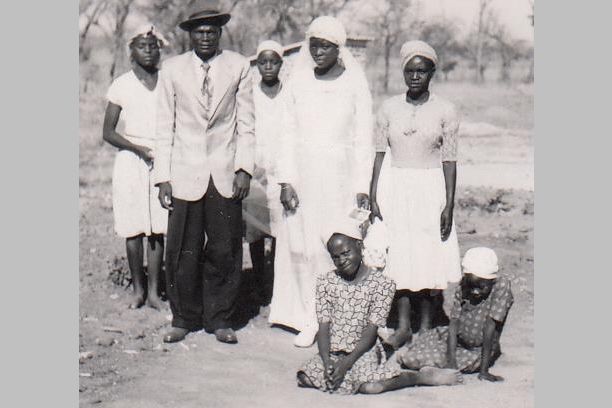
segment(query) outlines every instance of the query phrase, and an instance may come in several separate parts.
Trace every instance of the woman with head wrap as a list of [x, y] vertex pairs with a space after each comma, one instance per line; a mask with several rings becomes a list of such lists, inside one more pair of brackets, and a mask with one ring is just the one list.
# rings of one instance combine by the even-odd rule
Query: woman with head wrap
[[294, 342], [298, 346], [308, 346], [313, 343], [317, 329], [314, 301], [316, 276], [334, 269], [325, 247], [319, 238], [325, 229], [336, 220], [346, 217], [356, 205], [368, 209], [369, 168], [374, 157], [371, 110], [371, 96], [363, 70], [345, 46], [346, 33], [341, 23], [333, 17], [325, 16], [314, 20], [307, 30], [306, 38], [294, 63], [290, 77], [285, 88], [285, 108], [282, 120], [281, 142], [278, 166], [278, 181], [281, 185], [281, 201], [283, 205], [291, 258], [285, 263], [291, 266], [289, 270], [282, 271], [276, 268], [275, 285], [269, 321], [298, 329], [300, 333]]
[[378, 329], [385, 326], [395, 291], [395, 283], [379, 269], [368, 266], [364, 261], [362, 232], [358, 221], [338, 219], [336, 228], [329, 228], [323, 239], [335, 268], [318, 277], [316, 285], [316, 311], [319, 327], [317, 338], [318, 353], [306, 362], [297, 373], [298, 386], [316, 388], [327, 392], [344, 394], [359, 393], [378, 393], [416, 385], [453, 385], [461, 381], [461, 376], [457, 371], [432, 368], [426, 368], [417, 373], [403, 372], [387, 363], [386, 354], [377, 334]]
[[[161, 309], [163, 304], [159, 297], [159, 281], [162, 264], [164, 240], [162, 236], [166, 233], [168, 213], [161, 206], [157, 198], [159, 189], [153, 185], [150, 172], [154, 164], [154, 154], [153, 150], [155, 133], [157, 84], [161, 49], [167, 42], [151, 23], [139, 27], [129, 36], [128, 47], [132, 70], [120, 76], [113, 81], [106, 95], [108, 101], [103, 124], [103, 139], [119, 150], [115, 160], [112, 183], [114, 220], [116, 233], [126, 239], [127, 256], [134, 290], [132, 299], [129, 303], [129, 308], [139, 308], [146, 302], [150, 307]], [[145, 274], [143, 264], [143, 239], [147, 236], [148, 282], [145, 282]], [[117, 127], [120, 118], [124, 125], [124, 131], [119, 133]]]
[[[279, 75], [283, 62], [283, 46], [275, 41], [267, 40], [258, 45], [256, 64], [261, 80], [253, 86], [253, 95], [255, 110], [255, 125], [256, 149], [255, 168], [251, 182], [250, 193], [243, 201], [243, 217], [246, 222], [246, 239], [249, 244], [250, 254], [253, 267], [254, 285], [258, 291], [256, 301], [262, 305], [269, 305], [272, 295], [272, 285], [274, 273], [274, 262], [277, 240], [279, 236], [279, 223], [282, 217], [282, 207], [279, 201], [280, 186], [276, 180], [276, 160], [278, 153], [276, 149], [279, 137], [279, 113], [282, 109], [283, 98], [282, 85]], [[265, 237], [271, 238], [271, 251], [265, 256]], [[279, 251], [286, 251], [286, 240], [280, 239]], [[287, 268], [284, 264], [280, 268]]]
[[491, 248], [477, 247], [466, 251], [462, 263], [464, 275], [455, 291], [449, 326], [440, 326], [425, 332], [417, 338], [415, 342], [399, 353], [398, 360], [409, 369], [418, 369], [425, 367], [454, 368], [466, 373], [479, 373], [478, 379], [495, 382], [502, 381], [502, 377], [490, 373], [489, 369], [501, 354], [500, 338], [507, 315], [513, 303], [513, 297], [510, 280], [505, 276], [498, 273], [499, 269], [497, 256]]
[[422, 41], [409, 41], [403, 45], [400, 52], [405, 83], [408, 88], [407, 93], [392, 97], [384, 102], [378, 113], [376, 128], [376, 153], [371, 186], [372, 218], [384, 219], [377, 198], [377, 187], [381, 167], [387, 148], [391, 151], [390, 181], [392, 193], [388, 194], [388, 208], [384, 212], [384, 218], [390, 233], [390, 248], [386, 272], [397, 284], [398, 329], [387, 341], [397, 349], [412, 338], [412, 331], [410, 318], [411, 302], [418, 304], [420, 316], [419, 330], [430, 329], [432, 322], [434, 300], [449, 283], [459, 281], [461, 275], [458, 242], [453, 222], [459, 118], [453, 105], [441, 97], [429, 92], [429, 84], [434, 74], [438, 59], [434, 49]]

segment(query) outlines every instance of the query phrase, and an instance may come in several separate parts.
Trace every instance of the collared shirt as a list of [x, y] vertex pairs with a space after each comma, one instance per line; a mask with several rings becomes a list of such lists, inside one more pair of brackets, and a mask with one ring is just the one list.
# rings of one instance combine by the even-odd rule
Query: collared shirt
[[208, 71], [208, 76], [212, 75], [213, 71], [215, 71], [219, 69], [216, 62], [219, 59], [215, 58], [223, 51], [219, 49], [216, 54], [209, 59], [205, 63], [192, 49], [192, 58], [194, 70], [196, 71], [200, 83], [203, 83], [205, 76], [203, 66], [204, 63], [208, 64], [211, 67]]

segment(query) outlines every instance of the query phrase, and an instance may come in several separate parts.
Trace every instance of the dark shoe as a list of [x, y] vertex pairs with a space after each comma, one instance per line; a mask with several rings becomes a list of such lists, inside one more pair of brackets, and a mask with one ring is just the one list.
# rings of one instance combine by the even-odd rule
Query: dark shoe
[[163, 341], [167, 343], [172, 343], [182, 341], [186, 336], [189, 332], [189, 330], [187, 329], [177, 327], [173, 327], [163, 336]]
[[238, 342], [236, 335], [233, 329], [229, 328], [225, 328], [227, 329], [217, 329], [214, 333], [217, 340], [217, 341], [230, 344], [234, 344]]

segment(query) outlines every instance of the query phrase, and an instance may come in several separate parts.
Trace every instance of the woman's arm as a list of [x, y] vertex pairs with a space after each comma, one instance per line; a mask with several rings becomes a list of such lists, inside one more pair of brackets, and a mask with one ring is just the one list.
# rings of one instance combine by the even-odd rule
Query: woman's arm
[[378, 183], [380, 172], [385, 155], [385, 152], [376, 152], [373, 168], [370, 190], [371, 211], [370, 220], [373, 222], [376, 216], [381, 220], [383, 219], [377, 201], [377, 191]]
[[[489, 373], [489, 369], [494, 343], [501, 333], [501, 324], [497, 323], [494, 319], [489, 317], [486, 321], [483, 330], [484, 334], [482, 350], [480, 371], [478, 377], [481, 380], [486, 380], [494, 382], [497, 381], [503, 381], [503, 377], [494, 375]], [[498, 335], [496, 337], [495, 335], [496, 330]]]
[[129, 141], [120, 134], [116, 132], [116, 128], [122, 108], [118, 105], [111, 102], [107, 103], [103, 125], [103, 140], [120, 149], [129, 150], [140, 157], [147, 162], [151, 162], [153, 158], [152, 150], [146, 147], [134, 144]]
[[333, 366], [330, 359], [330, 322], [325, 322], [323, 323], [319, 323], [319, 329], [317, 335], [317, 343], [319, 354], [322, 360], [323, 365], [325, 369], [324, 374], [324, 378], [328, 381], [332, 381], [330, 376], [333, 370]]
[[352, 352], [343, 358], [339, 359], [337, 363], [334, 366], [334, 370], [331, 376], [331, 380], [334, 387], [338, 387], [344, 378], [346, 373], [363, 354], [372, 348], [376, 342], [378, 326], [371, 323], [369, 323], [363, 331], [360, 339]]
[[457, 369], [456, 353], [457, 345], [457, 335], [459, 323], [459, 320], [455, 319], [451, 319], [449, 325], [448, 331], [447, 348], [447, 368]]
[[357, 194], [357, 203], [359, 207], [369, 209], [370, 205], [368, 196], [370, 183], [370, 174], [375, 152], [373, 132], [372, 98], [367, 81], [364, 76], [363, 78], [357, 78], [356, 82], [353, 86], [355, 90], [355, 114], [353, 123], [355, 138], [353, 144], [355, 162], [352, 166], [354, 170], [353, 174], [355, 181], [355, 190]]
[[446, 205], [441, 214], [440, 225], [441, 239], [446, 242], [451, 232], [453, 218], [454, 202], [456, 186], [456, 161], [445, 161], [442, 163], [444, 176], [446, 193]]

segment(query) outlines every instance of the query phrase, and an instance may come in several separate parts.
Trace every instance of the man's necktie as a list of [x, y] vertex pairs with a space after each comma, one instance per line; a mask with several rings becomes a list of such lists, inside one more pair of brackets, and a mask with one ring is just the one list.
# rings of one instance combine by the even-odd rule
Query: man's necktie
[[210, 67], [209, 63], [203, 62], [201, 65], [204, 73], [204, 77], [201, 90], [203, 97], [204, 103], [204, 107], [206, 119], [209, 119], [210, 112], [212, 100], [212, 85], [208, 74]]

